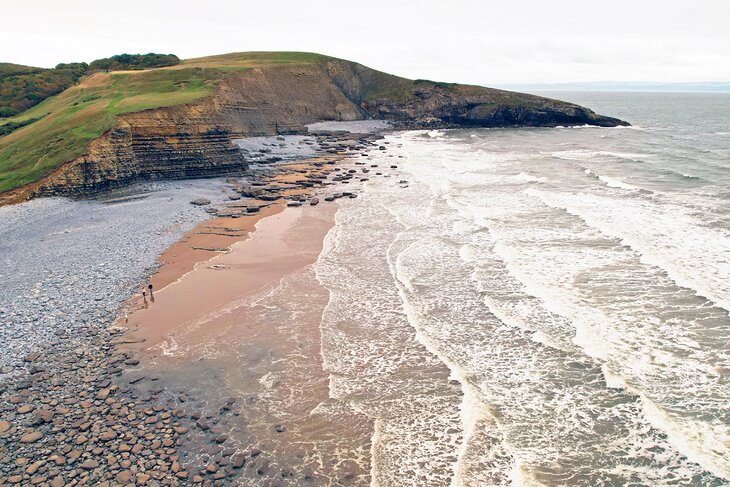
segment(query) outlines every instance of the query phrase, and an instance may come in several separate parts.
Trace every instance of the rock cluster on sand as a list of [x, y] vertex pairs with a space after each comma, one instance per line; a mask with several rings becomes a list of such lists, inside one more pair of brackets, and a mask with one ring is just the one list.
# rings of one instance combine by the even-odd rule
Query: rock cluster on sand
[[127, 354], [117, 351], [111, 333], [90, 326], [76, 329], [74, 333], [60, 335], [55, 343], [23, 363], [25, 368], [23, 372], [4, 382], [0, 397], [2, 420], [0, 424], [0, 485], [114, 485], [135, 482], [142, 485], [177, 484], [192, 473], [181, 468], [177, 449], [184, 440], [184, 426], [181, 412], [161, 404], [153, 394], [141, 394], [128, 384], [121, 383], [118, 379], [127, 363], [134, 363]]
[[[217, 426], [219, 420], [211, 414], [187, 409], [192, 400], [188, 395], [166, 390], [158, 377], [142, 375], [133, 368], [139, 361], [117, 347], [130, 341], [117, 334], [118, 330], [103, 330], [84, 328], [73, 334], [60, 336], [58, 342], [23, 364], [25, 370], [4, 382], [0, 391], [0, 470], [0, 485], [189, 485], [238, 485], [232, 480], [244, 464], [255, 464], [259, 451], [220, 447], [229, 439]], [[197, 444], [192, 450], [201, 450], [200, 445], [216, 445], [206, 449], [210, 455], [206, 464], [194, 458], [186, 461], [182, 448], [194, 430]], [[235, 399], [225, 399], [218, 408], [218, 417], [227, 413], [236, 414]]]

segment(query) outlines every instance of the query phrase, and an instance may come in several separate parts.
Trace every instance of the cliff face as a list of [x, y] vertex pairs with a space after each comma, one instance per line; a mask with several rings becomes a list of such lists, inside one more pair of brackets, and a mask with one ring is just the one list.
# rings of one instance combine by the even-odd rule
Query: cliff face
[[87, 154], [62, 167], [48, 180], [39, 185], [33, 195], [88, 194], [115, 187], [123, 186], [142, 179], [181, 179], [240, 173], [248, 167], [240, 151], [231, 142], [231, 131], [221, 123], [212, 103], [206, 102], [199, 105], [147, 111], [120, 116], [116, 127], [90, 143]]
[[258, 67], [229, 73], [220, 81], [213, 96], [195, 103], [120, 115], [114, 128], [91, 142], [85, 155], [67, 163], [42, 180], [5, 195], [6, 200], [53, 194], [85, 194], [130, 183], [140, 179], [201, 177], [242, 172], [248, 167], [240, 152], [230, 141], [234, 138], [266, 134], [303, 132], [306, 124], [324, 120], [386, 119], [403, 128], [448, 127], [492, 127], [582, 125], [614, 126], [627, 124], [617, 119], [600, 116], [585, 108], [573, 104], [527, 95], [473, 86], [439, 83], [421, 80], [413, 81], [379, 72], [358, 64], [342, 60], [326, 59], [312, 64]]

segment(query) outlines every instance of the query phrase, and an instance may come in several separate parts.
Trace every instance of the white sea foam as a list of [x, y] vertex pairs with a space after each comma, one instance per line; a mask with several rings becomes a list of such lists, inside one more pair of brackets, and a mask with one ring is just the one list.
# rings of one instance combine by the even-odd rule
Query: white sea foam
[[598, 179], [603, 182], [610, 187], [623, 189], [630, 190], [638, 190], [638, 187], [624, 182], [617, 178], [607, 177], [609, 176], [598, 175]]
[[[330, 396], [351, 404], [375, 420], [375, 433], [373, 437], [371, 471], [373, 485], [394, 485], [400, 479], [408, 478], [423, 485], [449, 485], [457, 455], [454, 445], [462, 434], [459, 412], [461, 393], [448, 384], [448, 369], [419, 342], [407, 318], [386, 258], [387, 249], [393, 242], [400, 225], [384, 216], [383, 208], [373, 208], [374, 201], [364, 196], [338, 212], [335, 226], [328, 235], [325, 247], [316, 265], [317, 279], [330, 290], [330, 299], [322, 318], [322, 351], [326, 370], [330, 371]], [[412, 364], [420, 364], [415, 370]]]
[[[637, 156], [639, 151], [572, 149], [593, 152], [610, 179], [599, 185], [562, 163], [539, 156], [532, 145], [520, 146], [543, 132], [515, 135], [503, 130], [498, 148], [490, 136], [461, 141], [451, 132], [434, 137], [408, 133], [388, 136], [408, 173], [409, 188], [372, 181], [363, 196], [340, 212], [317, 267], [322, 282], [330, 289], [331, 299], [323, 319], [323, 352], [331, 377], [331, 394], [377, 419], [372, 451], [372, 485], [393, 485], [394, 478], [408, 478], [417, 484], [464, 486], [489, 485], [723, 485], [726, 474], [727, 426], [722, 423], [722, 399], [729, 391], [717, 378], [730, 365], [730, 353], [722, 343], [727, 314], [679, 286], [662, 269], [645, 258], [645, 251], [585, 219], [586, 214], [623, 232], [645, 232], [640, 243], [660, 242], [696, 230], [718, 234], [681, 208], [663, 205], [680, 218], [660, 217], [658, 197], [630, 190], [618, 170], [622, 163], [614, 154]], [[428, 401], [418, 394], [421, 382], [408, 380], [407, 363], [418, 364], [420, 375], [431, 377]], [[700, 264], [709, 252], [695, 259], [697, 279], [714, 275]], [[432, 436], [426, 442], [413, 430], [422, 428]], [[688, 250], [677, 243], [662, 249]], [[400, 399], [400, 409], [392, 410], [394, 396]], [[448, 374], [435, 372], [447, 365]]]
[[581, 149], [571, 150], [554, 151], [545, 153], [559, 159], [572, 160], [577, 160], [579, 161], [587, 159], [606, 158], [614, 158], [632, 161], [643, 161], [654, 156], [652, 154], [640, 153], [634, 153], [610, 151], [601, 151]]
[[[640, 253], [643, 261], [664, 269], [679, 285], [692, 289], [725, 309], [730, 311], [730, 235], [720, 229], [711, 229], [704, 226], [682, 208], [667, 204], [661, 206], [640, 200], [617, 199], [589, 194], [581, 194], [550, 192], [529, 188], [526, 193], [538, 198], [550, 206], [563, 209], [583, 219], [589, 225], [600, 230], [607, 235], [617, 238]], [[711, 261], [715, 265], [706, 265]]]

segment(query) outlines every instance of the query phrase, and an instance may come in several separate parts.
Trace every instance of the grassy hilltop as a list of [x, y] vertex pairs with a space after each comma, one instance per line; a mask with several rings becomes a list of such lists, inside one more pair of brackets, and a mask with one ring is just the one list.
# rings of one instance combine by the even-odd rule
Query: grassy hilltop
[[[176, 66], [137, 71], [98, 72], [82, 78], [79, 83], [44, 101], [19, 115], [0, 120], [0, 193], [37, 180], [66, 162], [84, 154], [88, 143], [114, 126], [118, 114], [189, 103], [210, 96], [218, 83], [228, 72], [281, 64], [304, 64], [326, 59], [321, 55], [305, 53], [280, 52], [276, 53], [242, 53], [187, 60]], [[3, 137], [3, 127], [15, 129]]]
[[[196, 152], [203, 167], [209, 144], [192, 136], [201, 127], [222, 134], [258, 133], [280, 123], [298, 130], [311, 121], [345, 119], [387, 119], [411, 128], [439, 126], [458, 127], [508, 127], [574, 125], [616, 126], [627, 123], [608, 117], [603, 117], [577, 105], [535, 96], [476, 86], [408, 79], [377, 71], [356, 63], [312, 53], [292, 52], [246, 52], [205, 57], [181, 61], [173, 55], [122, 55], [93, 62], [61, 65], [52, 70], [4, 64], [8, 80], [18, 76], [49, 76], [45, 71], [82, 70], [85, 74], [68, 88], [17, 115], [0, 119], [0, 193], [38, 181], [68, 162], [83, 158], [89, 173], [75, 172], [78, 184], [97, 184], [105, 178], [112, 181], [122, 172], [130, 178], [139, 162], [136, 141], [145, 143], [156, 161], [166, 161], [167, 166], [157, 168], [163, 172], [184, 172], [185, 158]], [[124, 161], [89, 149], [90, 142], [118, 125], [127, 129], [128, 139], [114, 142], [108, 149], [112, 152], [126, 148], [128, 156]], [[210, 104], [134, 117], [128, 114], [154, 109], [187, 105], [214, 97]], [[174, 112], [181, 117], [160, 119]], [[195, 112], [205, 105], [205, 113]], [[162, 67], [146, 69], [151, 64]], [[0, 87], [3, 78], [0, 64]], [[35, 89], [32, 83], [23, 86]]]

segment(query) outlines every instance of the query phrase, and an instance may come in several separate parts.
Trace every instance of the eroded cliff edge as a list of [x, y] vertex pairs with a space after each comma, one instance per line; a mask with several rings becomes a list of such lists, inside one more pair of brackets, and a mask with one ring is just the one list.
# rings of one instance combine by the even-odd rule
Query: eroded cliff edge
[[5, 202], [13, 202], [39, 195], [82, 195], [128, 184], [141, 179], [202, 177], [244, 172], [248, 166], [244, 157], [232, 142], [235, 138], [266, 134], [304, 132], [306, 124], [324, 120], [385, 119], [402, 128], [557, 126], [562, 125], [592, 125], [608, 127], [628, 124], [618, 119], [597, 115], [588, 109], [574, 104], [523, 94], [481, 87], [419, 80], [414, 81], [383, 73], [352, 62], [330, 58], [302, 65], [275, 64], [227, 73], [217, 85], [212, 96], [193, 103], [118, 115], [116, 125], [88, 145], [86, 154], [64, 164], [39, 181], [0, 195]]

